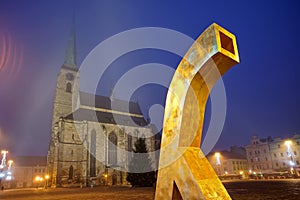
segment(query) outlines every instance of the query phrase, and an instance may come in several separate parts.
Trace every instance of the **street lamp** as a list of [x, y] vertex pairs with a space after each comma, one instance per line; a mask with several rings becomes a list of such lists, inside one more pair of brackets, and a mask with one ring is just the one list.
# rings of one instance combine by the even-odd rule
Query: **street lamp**
[[216, 161], [217, 171], [218, 175], [221, 175], [221, 171], [220, 166], [221, 165], [220, 156], [221, 154], [218, 152], [216, 152], [215, 155]]
[[48, 186], [48, 180], [50, 177], [47, 173], [45, 176], [45, 187], [47, 190]]
[[293, 168], [295, 164], [294, 161], [294, 155], [291, 147], [292, 143], [292, 142], [291, 140], [287, 140], [286, 142], [285, 140], [285, 144], [287, 148], [287, 153], [288, 157], [290, 157], [289, 165], [290, 165], [291, 170], [291, 174], [295, 173], [294, 172], [294, 169]]
[[35, 180], [37, 183], [37, 188], [39, 188], [41, 182], [44, 181], [43, 177], [37, 176], [36, 175]]
[[1, 152], [2, 156], [2, 160], [0, 165], [0, 169], [3, 169], [6, 165], [6, 156], [8, 152], [7, 150], [2, 150]]

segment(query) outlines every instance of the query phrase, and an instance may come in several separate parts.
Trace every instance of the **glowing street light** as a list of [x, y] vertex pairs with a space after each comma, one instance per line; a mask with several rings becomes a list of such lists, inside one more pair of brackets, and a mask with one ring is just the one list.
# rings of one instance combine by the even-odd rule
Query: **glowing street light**
[[285, 140], [285, 145], [288, 147], [290, 147], [292, 143], [292, 141], [291, 140], [287, 140], [286, 142]]
[[289, 158], [290, 156], [290, 159], [289, 164], [291, 168], [290, 172], [291, 170], [291, 174], [293, 174], [293, 167], [295, 166], [294, 157], [296, 155], [294, 155], [291, 147], [292, 143], [292, 141], [290, 140], [286, 140], [284, 144], [286, 145], [287, 149], [287, 154]]
[[6, 156], [8, 152], [7, 150], [2, 150], [1, 152], [2, 156], [2, 160], [0, 165], [0, 169], [3, 169], [6, 165]]
[[50, 177], [47, 173], [45, 176], [45, 187], [47, 190], [48, 186], [48, 180]]
[[221, 175], [221, 171], [220, 167], [221, 163], [220, 158], [221, 154], [218, 152], [216, 152], [215, 154], [217, 169], [217, 174], [220, 175]]
[[218, 152], [215, 153], [216, 160], [216, 164], [219, 165], [221, 164], [220, 159], [220, 153]]

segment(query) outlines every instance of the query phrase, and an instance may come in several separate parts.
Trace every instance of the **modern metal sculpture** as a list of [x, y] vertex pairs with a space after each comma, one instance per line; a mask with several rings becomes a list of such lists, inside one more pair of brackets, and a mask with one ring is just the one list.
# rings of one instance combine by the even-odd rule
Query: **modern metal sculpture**
[[206, 103], [211, 90], [219, 78], [234, 65], [239, 63], [239, 56], [235, 36], [223, 28], [214, 23], [205, 30], [191, 47], [181, 61], [174, 75], [168, 91], [166, 102], [159, 165], [158, 178], [156, 187], [155, 200], [188, 199], [231, 199], [229, 195], [203, 153], [200, 148]]

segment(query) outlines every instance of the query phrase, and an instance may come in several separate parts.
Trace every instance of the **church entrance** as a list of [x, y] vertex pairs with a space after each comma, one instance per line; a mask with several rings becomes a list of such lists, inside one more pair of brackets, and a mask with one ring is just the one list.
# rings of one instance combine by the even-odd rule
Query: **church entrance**
[[117, 185], [117, 176], [118, 175], [114, 174], [112, 176], [112, 185]]

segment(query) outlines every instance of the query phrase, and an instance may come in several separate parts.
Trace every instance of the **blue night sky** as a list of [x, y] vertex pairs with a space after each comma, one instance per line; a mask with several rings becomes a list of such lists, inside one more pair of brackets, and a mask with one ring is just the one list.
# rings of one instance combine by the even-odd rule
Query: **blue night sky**
[[[300, 52], [299, 21], [300, 13], [298, 1], [140, 1], [136, 0], [118, 1], [74, 1], [64, 0], [42, 1], [0, 0], [0, 148], [6, 148], [16, 155], [46, 155], [48, 149], [55, 84], [57, 75], [64, 60], [65, 52], [72, 22], [72, 14], [75, 10], [76, 21], [77, 47], [77, 60], [79, 65], [92, 49], [102, 41], [120, 32], [134, 28], [143, 27], [162, 27], [178, 31], [196, 39], [203, 30], [212, 23], [216, 22], [236, 35], [239, 49], [241, 63], [232, 68], [223, 78], [226, 90], [227, 100], [227, 114], [224, 129], [215, 149], [225, 149], [232, 145], [247, 145], [254, 132], [261, 137], [272, 136], [286, 137], [296, 132], [300, 133], [300, 64], [299, 60]], [[99, 82], [97, 93], [108, 96], [111, 85], [120, 78], [123, 73], [137, 65], [153, 62], [161, 63], [176, 68], [181, 58], [171, 53], [150, 49], [132, 52], [121, 57], [112, 64], [104, 79]], [[151, 104], [164, 104], [167, 89], [156, 85], [142, 87], [134, 93], [132, 100], [140, 102], [146, 117]], [[10, 46], [11, 50], [3, 51], [5, 45]], [[3, 65], [4, 56], [6, 60]]]

